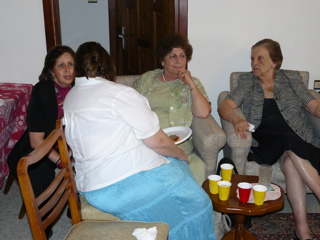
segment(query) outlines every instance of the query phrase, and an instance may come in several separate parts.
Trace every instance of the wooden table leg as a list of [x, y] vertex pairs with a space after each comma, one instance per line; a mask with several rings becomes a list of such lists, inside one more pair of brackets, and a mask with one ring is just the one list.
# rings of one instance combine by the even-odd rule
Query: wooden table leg
[[244, 228], [244, 221], [245, 215], [236, 215], [236, 223], [233, 229], [226, 234], [222, 239], [223, 240], [257, 240], [255, 236], [248, 230]]

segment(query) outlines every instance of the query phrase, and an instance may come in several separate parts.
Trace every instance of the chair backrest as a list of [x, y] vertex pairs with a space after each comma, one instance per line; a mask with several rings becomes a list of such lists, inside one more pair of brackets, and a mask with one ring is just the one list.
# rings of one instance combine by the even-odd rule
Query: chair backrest
[[[54, 221], [59, 217], [65, 206], [68, 200], [72, 218], [72, 224], [75, 224], [81, 221], [80, 205], [77, 192], [75, 185], [74, 177], [67, 146], [61, 122], [56, 124], [61, 127], [56, 129], [43, 141], [43, 142], [28, 155], [19, 160], [17, 172], [21, 190], [28, 216], [32, 233], [34, 239], [47, 239], [45, 232], [45, 229]], [[62, 168], [56, 176], [52, 183], [41, 195], [36, 198], [35, 197], [28, 173], [28, 168], [29, 166], [38, 162], [46, 155], [50, 152], [58, 141], [59, 150], [62, 163]]]
[[[245, 72], [232, 72], [230, 75], [230, 91], [232, 91], [237, 85], [238, 84], [237, 81], [240, 74], [247, 73]], [[300, 74], [302, 78], [303, 83], [305, 84], [308, 89], [309, 79], [309, 72], [307, 71], [299, 71]]]
[[118, 83], [132, 87], [134, 83], [140, 76], [141, 75], [120, 75], [116, 76], [116, 82]]

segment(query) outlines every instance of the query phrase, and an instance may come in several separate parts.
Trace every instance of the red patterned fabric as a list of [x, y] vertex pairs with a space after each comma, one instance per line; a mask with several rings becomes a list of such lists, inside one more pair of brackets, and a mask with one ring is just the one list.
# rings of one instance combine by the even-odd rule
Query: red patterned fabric
[[0, 187], [2, 187], [3, 181], [8, 172], [7, 157], [11, 150], [15, 144], [20, 138], [26, 129], [26, 114], [28, 105], [31, 97], [31, 93], [33, 85], [29, 84], [9, 83], [0, 83]]

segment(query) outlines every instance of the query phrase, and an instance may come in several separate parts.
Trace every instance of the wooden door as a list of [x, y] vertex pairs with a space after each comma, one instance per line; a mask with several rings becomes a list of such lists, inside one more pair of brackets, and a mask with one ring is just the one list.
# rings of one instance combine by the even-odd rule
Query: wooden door
[[[115, 0], [109, 2], [109, 12], [110, 22], [113, 27], [110, 31], [115, 31], [114, 39], [110, 39], [110, 44], [111, 54], [115, 61], [118, 75], [123, 75], [140, 74], [158, 67], [154, 52], [158, 41], [166, 35], [170, 33], [180, 33], [187, 34], [187, 0]], [[183, 21], [180, 20], [183, 15]]]
[[[187, 35], [188, 0], [108, 0], [109, 10], [110, 53], [114, 60], [117, 68], [117, 74], [122, 75], [139, 74], [157, 67], [157, 63], [154, 56], [154, 50], [158, 40], [169, 33], [175, 32]], [[61, 43], [61, 34], [59, 14], [59, 0], [43, 0], [43, 5], [45, 24], [47, 51], [53, 46]], [[120, 35], [126, 35], [125, 43], [123, 40]]]

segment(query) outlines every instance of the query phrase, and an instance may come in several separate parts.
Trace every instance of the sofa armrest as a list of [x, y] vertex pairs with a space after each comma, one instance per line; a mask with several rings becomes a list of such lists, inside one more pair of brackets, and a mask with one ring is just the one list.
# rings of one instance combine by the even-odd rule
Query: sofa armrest
[[192, 138], [194, 146], [194, 150], [204, 162], [205, 166], [205, 171], [206, 177], [210, 175], [215, 173], [218, 155], [221, 148], [225, 145], [226, 141], [226, 136], [224, 132], [212, 116], [211, 114], [206, 118], [194, 118], [191, 127], [193, 134]]
[[[234, 162], [236, 166], [239, 173], [240, 174], [245, 174], [245, 166], [247, 159], [248, 154], [252, 143], [252, 136], [251, 132], [247, 132], [247, 139], [241, 139], [243, 138], [237, 136], [236, 133], [235, 129], [233, 126], [233, 124], [220, 118], [221, 120], [222, 129], [225, 131], [227, 138], [227, 145], [224, 150], [224, 156], [226, 157], [230, 157]], [[228, 91], [224, 91], [219, 94], [218, 101], [218, 105], [222, 104], [221, 103], [229, 93]], [[236, 108], [235, 113], [241, 117], [244, 118], [244, 114], [240, 108]]]
[[[311, 124], [314, 131], [316, 137], [320, 138], [320, 118], [318, 118], [314, 116], [308, 112], [307, 113], [308, 119]], [[320, 102], [320, 93], [319, 93], [314, 90], [310, 90], [309, 88], [310, 93], [314, 96], [317, 101]]]

